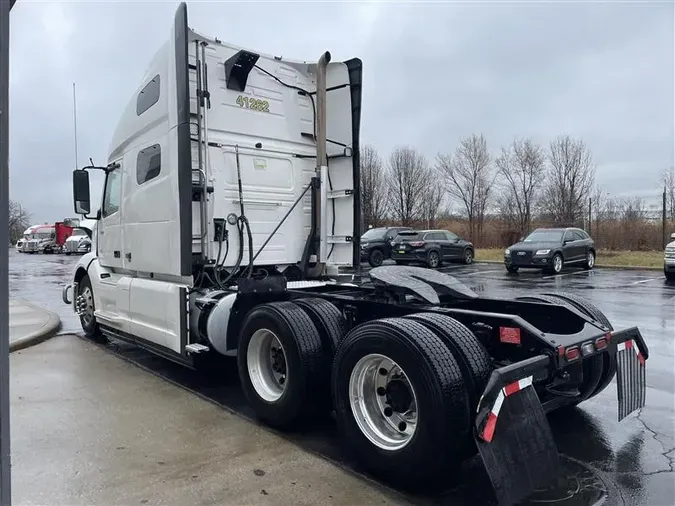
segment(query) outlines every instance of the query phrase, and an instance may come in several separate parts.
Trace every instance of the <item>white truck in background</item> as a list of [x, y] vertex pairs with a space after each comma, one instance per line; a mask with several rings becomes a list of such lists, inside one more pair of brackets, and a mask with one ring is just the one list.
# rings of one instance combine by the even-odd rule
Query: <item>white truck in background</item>
[[[582, 402], [602, 392], [620, 370], [619, 419], [644, 405], [646, 345], [637, 327], [615, 330], [599, 310], [579, 297], [549, 294], [509, 300], [481, 298], [453, 277], [431, 269], [397, 266], [374, 267], [365, 281], [360, 275], [359, 143], [361, 114], [362, 62], [356, 58], [336, 63], [327, 51], [314, 62], [294, 61], [237, 47], [189, 29], [186, 4], [179, 4], [170, 37], [153, 58], [139, 88], [120, 117], [105, 166], [80, 168], [73, 173], [74, 210], [87, 219], [91, 208], [88, 170], [103, 170], [106, 179], [90, 252], [80, 257], [62, 297], [78, 313], [86, 338], [127, 341], [192, 369], [206, 362], [227, 368], [218, 356], [235, 356], [242, 390], [260, 420], [278, 428], [297, 428], [333, 410], [347, 447], [364, 468], [398, 486], [415, 487], [444, 482], [449, 472], [478, 450], [501, 503], [512, 504], [556, 477], [559, 457], [544, 412]], [[339, 269], [353, 269], [346, 282]]]

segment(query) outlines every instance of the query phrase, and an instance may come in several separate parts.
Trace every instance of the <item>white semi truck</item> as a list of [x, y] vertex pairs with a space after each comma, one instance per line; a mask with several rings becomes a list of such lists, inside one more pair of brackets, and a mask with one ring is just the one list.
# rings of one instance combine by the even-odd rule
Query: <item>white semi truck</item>
[[[649, 352], [637, 327], [615, 330], [595, 305], [569, 294], [543, 294], [514, 299], [483, 299], [451, 276], [425, 268], [382, 266], [360, 276], [359, 145], [361, 114], [362, 64], [359, 59], [335, 62], [327, 51], [314, 62], [294, 61], [241, 48], [199, 34], [188, 27], [186, 5], [180, 4], [169, 38], [154, 57], [141, 84], [122, 114], [111, 143], [108, 164], [73, 171], [74, 209], [86, 218], [91, 212], [88, 170], [103, 170], [105, 183], [90, 253], [80, 258], [62, 298], [74, 306], [87, 338], [128, 341], [187, 367], [198, 368], [204, 356], [236, 356], [242, 389], [261, 421], [279, 428], [297, 427], [333, 410], [347, 447], [367, 470], [401, 486], [426, 486], [440, 481], [463, 460], [479, 451], [500, 502], [513, 503], [556, 477], [558, 456], [544, 412], [580, 403], [604, 391], [618, 372], [619, 418], [645, 405], [645, 361]], [[354, 269], [348, 281], [341, 277], [340, 268]]]

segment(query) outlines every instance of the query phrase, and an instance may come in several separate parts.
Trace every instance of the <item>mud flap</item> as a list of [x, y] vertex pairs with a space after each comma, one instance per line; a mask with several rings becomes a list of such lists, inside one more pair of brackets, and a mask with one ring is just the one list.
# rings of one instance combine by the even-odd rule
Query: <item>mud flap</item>
[[500, 505], [511, 505], [520, 501], [538, 489], [544, 487], [555, 479], [559, 472], [559, 456], [546, 416], [538, 396], [532, 385], [535, 375], [525, 376], [510, 382], [506, 382], [519, 372], [527, 373], [526, 368], [520, 367], [508, 371], [498, 370], [494, 372], [479, 406], [474, 435], [477, 447], [493, 486], [496, 498]]
[[617, 352], [616, 356], [617, 370], [618, 421], [620, 421], [636, 410], [645, 406], [646, 396], [646, 367], [645, 358], [633, 339], [617, 344]]

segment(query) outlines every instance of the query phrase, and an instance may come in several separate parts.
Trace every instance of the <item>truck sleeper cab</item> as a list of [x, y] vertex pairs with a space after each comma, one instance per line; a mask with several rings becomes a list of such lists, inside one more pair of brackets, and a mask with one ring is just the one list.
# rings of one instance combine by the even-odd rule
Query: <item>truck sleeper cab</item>
[[[376, 267], [363, 280], [359, 271], [359, 141], [361, 98], [361, 61], [334, 62], [326, 52], [315, 63], [295, 62], [238, 48], [189, 30], [186, 5], [179, 5], [169, 42], [158, 51], [137, 93], [124, 112], [112, 142], [107, 165], [73, 171], [74, 211], [87, 218], [91, 211], [88, 170], [103, 170], [106, 179], [90, 252], [80, 258], [63, 293], [64, 303], [72, 303], [88, 339], [123, 339], [193, 369], [224, 355], [236, 356], [243, 391], [260, 420], [279, 428], [295, 427], [334, 410], [347, 445], [363, 465], [383, 479], [411, 487], [442, 482], [448, 471], [478, 450], [501, 503], [512, 504], [555, 477], [558, 457], [544, 412], [576, 404], [601, 393], [618, 372], [620, 418], [644, 405], [644, 365], [649, 353], [637, 327], [615, 331], [601, 312], [589, 302], [569, 296], [542, 293], [515, 300], [483, 299], [450, 276], [429, 269], [397, 266]], [[536, 438], [543, 446], [536, 449], [510, 442]], [[503, 465], [515, 458], [525, 463], [525, 470]], [[345, 281], [343, 267], [357, 269]]]

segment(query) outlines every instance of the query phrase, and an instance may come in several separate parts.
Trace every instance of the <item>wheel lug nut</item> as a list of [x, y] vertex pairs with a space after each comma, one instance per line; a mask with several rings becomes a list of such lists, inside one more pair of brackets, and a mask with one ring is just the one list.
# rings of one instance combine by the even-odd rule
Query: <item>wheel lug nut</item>
[[403, 421], [399, 423], [398, 426], [399, 431], [404, 432], [406, 430], [407, 426], [406, 422], [403, 422]]
[[386, 389], [383, 387], [378, 387], [377, 390], [377, 394], [380, 396], [384, 396], [386, 393]]
[[386, 407], [384, 410], [384, 412], [385, 416], [390, 417], [392, 416], [393, 412], [392, 408], [390, 407]]
[[387, 369], [383, 368], [380, 368], [379, 370], [379, 374], [385, 376], [389, 373], [388, 372]]
[[279, 380], [279, 383], [283, 385], [285, 382], [285, 377], [282, 376]]

